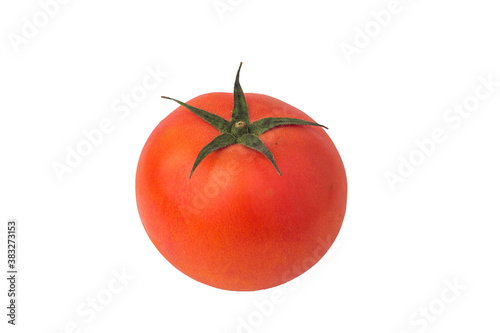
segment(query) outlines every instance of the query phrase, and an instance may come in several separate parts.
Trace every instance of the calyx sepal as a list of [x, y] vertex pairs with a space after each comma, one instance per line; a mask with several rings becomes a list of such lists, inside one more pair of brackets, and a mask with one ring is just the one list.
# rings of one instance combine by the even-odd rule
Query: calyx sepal
[[271, 152], [260, 139], [259, 136], [265, 132], [279, 126], [290, 125], [304, 125], [319, 126], [327, 129], [327, 127], [316, 123], [295, 118], [279, 117], [275, 117], [263, 118], [251, 123], [249, 119], [249, 112], [244, 93], [239, 82], [239, 77], [242, 63], [240, 63], [237, 73], [234, 88], [234, 103], [230, 121], [210, 112], [197, 108], [170, 97], [160, 96], [163, 98], [173, 100], [217, 129], [221, 134], [216, 137], [209, 143], [201, 149], [195, 161], [189, 176], [190, 178], [198, 165], [202, 162], [203, 159], [213, 152], [233, 144], [241, 144], [246, 147], [262, 153], [273, 165], [280, 176], [282, 175]]

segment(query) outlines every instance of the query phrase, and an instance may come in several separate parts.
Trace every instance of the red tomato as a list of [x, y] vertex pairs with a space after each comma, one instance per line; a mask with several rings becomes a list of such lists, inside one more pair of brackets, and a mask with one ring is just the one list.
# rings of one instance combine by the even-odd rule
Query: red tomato
[[[199, 282], [222, 289], [240, 291], [258, 290], [277, 286], [298, 276], [314, 265], [329, 249], [341, 228], [346, 206], [347, 184], [345, 172], [339, 153], [328, 135], [322, 127], [302, 125], [285, 125], [275, 127], [258, 136], [274, 157], [277, 169], [264, 154], [241, 144], [235, 143], [210, 153], [199, 163], [190, 178], [194, 163], [201, 150], [222, 132], [184, 107], [180, 106], [166, 117], [154, 130], [146, 142], [139, 160], [136, 178], [136, 191], [138, 210], [146, 232], [160, 253], [177, 269]], [[296, 108], [267, 95], [244, 93], [250, 122], [269, 117], [290, 117], [312, 122], [311, 118]], [[234, 102], [232, 93], [208, 93], [190, 100], [187, 104], [214, 114], [230, 121]]]

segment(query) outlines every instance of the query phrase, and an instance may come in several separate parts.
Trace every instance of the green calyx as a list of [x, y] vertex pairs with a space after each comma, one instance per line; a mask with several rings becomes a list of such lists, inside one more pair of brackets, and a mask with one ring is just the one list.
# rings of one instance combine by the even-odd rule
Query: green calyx
[[282, 175], [271, 152], [259, 138], [261, 134], [277, 126], [290, 125], [308, 125], [326, 127], [319, 124], [294, 118], [276, 117], [263, 118], [251, 123], [249, 119], [249, 112], [243, 91], [239, 82], [239, 76], [242, 64], [241, 62], [237, 72], [234, 88], [234, 102], [230, 122], [219, 116], [169, 97], [161, 96], [161, 97], [175, 101], [219, 130], [221, 134], [216, 137], [200, 151], [195, 161], [190, 174], [190, 179], [194, 171], [201, 161], [211, 153], [215, 151], [233, 144], [239, 144], [259, 152], [266, 156], [268, 160], [272, 163], [280, 176]]

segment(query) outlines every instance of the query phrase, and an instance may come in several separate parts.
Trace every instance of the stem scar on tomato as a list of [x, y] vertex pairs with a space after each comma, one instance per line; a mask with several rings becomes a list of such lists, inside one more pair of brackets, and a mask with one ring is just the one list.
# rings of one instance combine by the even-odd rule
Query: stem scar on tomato
[[239, 82], [239, 77], [242, 63], [240, 63], [237, 73], [234, 88], [234, 103], [230, 121], [207, 111], [192, 106], [170, 97], [160, 96], [166, 99], [173, 100], [207, 122], [220, 131], [220, 135], [216, 137], [201, 150], [198, 155], [191, 170], [189, 178], [191, 177], [195, 169], [206, 156], [215, 151], [233, 144], [239, 144], [259, 152], [266, 156], [273, 165], [280, 176], [282, 175], [271, 152], [259, 138], [261, 134], [278, 126], [289, 125], [306, 125], [319, 126], [328, 129], [326, 126], [312, 122], [294, 118], [280, 117], [270, 117], [260, 119], [251, 123], [249, 119], [249, 111], [242, 88]]

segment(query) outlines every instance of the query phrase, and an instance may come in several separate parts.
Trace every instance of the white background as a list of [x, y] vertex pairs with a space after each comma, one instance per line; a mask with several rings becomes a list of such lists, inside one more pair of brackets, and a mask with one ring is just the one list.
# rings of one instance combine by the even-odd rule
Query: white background
[[[7, 219], [18, 219], [18, 326], [6, 325], [7, 281], [0, 282], [1, 332], [275, 332], [500, 332], [499, 210], [500, 86], [481, 87], [480, 77], [500, 83], [499, 7], [494, 0], [456, 1], [402, 0], [393, 8], [389, 1], [307, 1], [221, 0], [231, 9], [218, 14], [213, 1], [71, 1], [51, 7], [52, 17], [45, 15], [39, 1], [1, 2], [0, 123], [0, 203], [2, 272], [6, 270], [5, 237]], [[158, 97], [162, 94], [185, 100], [210, 91], [231, 91], [239, 61], [243, 61], [241, 83], [245, 92], [264, 93], [292, 104], [329, 128], [328, 132], [340, 152], [347, 170], [349, 189], [347, 213], [336, 244], [312, 271], [285, 285], [258, 292], [228, 292], [203, 285], [179, 273], [156, 250], [145, 233], [135, 206], [134, 180], [137, 161], [144, 142], [155, 126], [177, 106]], [[111, 119], [114, 129], [60, 181], [53, 169], [54, 162], [65, 163], [68, 147], [75, 149], [85, 138], [83, 131], [95, 130], [103, 119]], [[148, 74], [147, 68], [168, 72], [127, 115], [113, 112], [123, 95], [131, 94]], [[484, 97], [466, 119], [446, 120], [447, 110], [466, 101], [473, 103], [477, 88]], [[423, 155], [415, 142], [429, 140], [437, 128], [447, 137]], [[377, 12], [398, 7], [382, 27], [370, 12]], [[398, 166], [404, 175], [392, 190], [385, 178], [388, 172], [398, 175]], [[399, 165], [411, 157], [420, 164], [412, 172]], [[347, 57], [341, 49], [349, 43], [358, 52]], [[93, 311], [89, 304], [94, 297], [105, 303]], [[34, 33], [24, 26], [35, 21], [40, 26]], [[369, 43], [358, 31], [370, 28]], [[126, 274], [128, 280], [120, 284], [114, 274]], [[279, 302], [270, 305], [272, 295], [280, 295]]]

